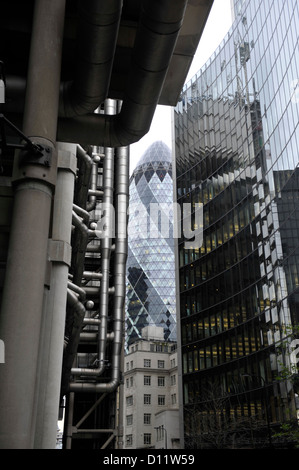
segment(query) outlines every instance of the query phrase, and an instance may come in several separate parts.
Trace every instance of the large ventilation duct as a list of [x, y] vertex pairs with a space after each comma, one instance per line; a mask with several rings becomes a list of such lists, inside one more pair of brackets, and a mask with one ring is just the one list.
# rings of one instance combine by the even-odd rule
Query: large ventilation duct
[[139, 140], [149, 131], [152, 120], [161, 92], [171, 58], [183, 21], [187, 0], [143, 0], [140, 24], [137, 32], [130, 71], [127, 82], [122, 108], [119, 114], [112, 116], [104, 114], [89, 114], [69, 119], [60, 119], [58, 126], [58, 140], [69, 142], [74, 142], [74, 136], [81, 145], [85, 144], [108, 147], [117, 147], [126, 146]]
[[[74, 79], [61, 83], [59, 101], [59, 117], [72, 117], [94, 112], [106, 98], [108, 94], [121, 15], [123, 0], [111, 0], [107, 2], [95, 0], [80, 0], [78, 6], [78, 18], [76, 46], [76, 65], [74, 71]], [[6, 105], [6, 110], [16, 114], [21, 113], [24, 107], [24, 101], [26, 89], [26, 79], [15, 76], [7, 76], [7, 91], [8, 101]], [[79, 142], [74, 137], [71, 142]]]
[[[74, 81], [61, 85], [58, 126], [57, 127], [57, 140], [71, 143], [76, 142], [84, 146], [88, 145], [108, 147], [120, 147], [129, 145], [141, 139], [149, 130], [161, 94], [168, 69], [183, 22], [188, 0], [143, 0], [141, 4], [141, 13], [132, 56], [132, 61], [124, 92], [122, 110], [116, 115], [99, 114], [92, 112], [99, 107], [108, 96], [109, 79], [111, 74], [122, 5], [119, 0], [104, 2], [90, 0], [79, 5], [82, 13], [81, 28], [78, 33], [80, 42], [78, 65]], [[20, 81], [12, 80], [12, 90], [16, 97], [16, 88], [25, 88], [25, 83], [20, 85]], [[15, 112], [18, 103], [12, 102], [8, 108]], [[8, 94], [10, 89], [8, 78]]]
[[70, 117], [85, 114], [89, 112], [93, 112], [107, 97], [110, 81], [121, 14], [122, 8], [122, 0], [110, 0], [107, 2], [95, 0], [80, 0], [78, 7], [78, 21], [77, 59], [74, 80], [62, 84], [61, 91], [59, 113], [60, 116]]

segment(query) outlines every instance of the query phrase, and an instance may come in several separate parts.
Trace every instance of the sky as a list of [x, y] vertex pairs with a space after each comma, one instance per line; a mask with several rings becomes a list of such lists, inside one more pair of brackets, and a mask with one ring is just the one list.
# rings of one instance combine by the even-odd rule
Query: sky
[[[187, 76], [186, 83], [194, 76], [213, 54], [226, 35], [232, 23], [231, 14], [231, 4], [230, 0], [214, 0], [214, 2], [198, 47]], [[162, 140], [171, 148], [172, 144], [171, 107], [163, 106], [157, 106], [150, 130], [145, 136], [136, 143], [130, 146], [130, 174], [133, 171], [138, 161], [151, 144], [158, 140]]]

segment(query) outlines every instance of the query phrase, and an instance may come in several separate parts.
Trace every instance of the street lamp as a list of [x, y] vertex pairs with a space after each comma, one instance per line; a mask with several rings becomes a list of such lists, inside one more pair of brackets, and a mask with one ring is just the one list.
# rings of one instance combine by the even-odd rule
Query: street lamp
[[263, 397], [264, 405], [266, 413], [266, 418], [268, 434], [269, 444], [271, 448], [272, 446], [272, 441], [271, 434], [270, 421], [268, 404], [267, 400], [267, 396], [268, 394], [265, 379], [261, 376], [254, 374], [245, 373], [245, 374], [240, 375], [243, 377], [251, 377], [251, 378], [255, 377], [262, 380], [263, 382], [263, 388], [262, 386], [263, 393]]

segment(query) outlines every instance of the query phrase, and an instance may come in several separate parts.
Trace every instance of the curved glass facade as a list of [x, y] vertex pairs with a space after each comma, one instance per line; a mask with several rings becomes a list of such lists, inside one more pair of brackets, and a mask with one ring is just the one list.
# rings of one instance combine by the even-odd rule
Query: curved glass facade
[[[176, 193], [178, 204], [203, 204], [203, 221], [204, 233], [202, 246], [186, 249], [182, 240], [178, 240], [178, 260], [180, 275], [180, 317], [182, 337], [183, 384], [186, 446], [196, 446], [211, 434], [211, 421], [219, 419], [221, 430], [227, 424], [226, 436], [232, 434], [232, 422], [255, 418], [271, 440], [269, 427], [296, 417], [295, 396], [292, 381], [277, 380], [290, 365], [290, 356], [282, 354], [281, 342], [289, 333], [289, 327], [299, 322], [299, 169], [299, 128], [299, 47], [298, 40], [299, 18], [299, 3], [295, 0], [235, 0], [235, 20], [224, 41], [204, 68], [184, 87], [181, 99], [175, 110]], [[225, 411], [215, 411], [215, 401], [208, 390], [212, 386], [218, 397], [225, 397]], [[230, 445], [228, 436], [222, 446]], [[229, 417], [228, 421], [223, 420], [224, 414]]]
[[174, 252], [173, 225], [173, 197], [172, 156], [169, 147], [161, 141], [157, 141], [150, 146], [140, 159], [130, 179], [130, 212], [128, 224], [127, 294], [126, 319], [126, 347], [137, 338], [141, 338], [141, 329], [148, 325], [163, 326], [165, 340], [176, 341], [176, 316]]

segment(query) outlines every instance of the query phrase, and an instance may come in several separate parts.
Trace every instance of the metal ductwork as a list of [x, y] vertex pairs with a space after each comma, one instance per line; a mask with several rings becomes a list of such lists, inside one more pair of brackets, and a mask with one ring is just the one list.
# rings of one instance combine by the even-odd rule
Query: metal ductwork
[[[106, 2], [95, 0], [79, 0], [78, 5], [78, 23], [76, 27], [77, 33], [75, 44], [76, 56], [73, 73], [74, 79], [63, 81], [60, 86], [59, 105], [59, 117], [72, 117], [94, 112], [107, 97], [109, 88], [122, 9], [122, 0], [110, 0]], [[22, 113], [26, 89], [26, 79], [16, 76], [9, 76], [7, 78], [7, 91], [8, 99], [7, 110], [14, 113]], [[73, 139], [72, 142], [80, 142]]]
[[[127, 148], [119, 148], [116, 153], [116, 185], [115, 189], [116, 209], [116, 215], [115, 226], [116, 230], [115, 237], [114, 272], [113, 319], [113, 345], [111, 371], [110, 381], [97, 383], [87, 381], [89, 377], [94, 379], [103, 373], [105, 368], [104, 363], [106, 356], [106, 345], [109, 335], [107, 332], [107, 310], [100, 315], [99, 330], [99, 359], [100, 367], [96, 369], [73, 368], [71, 372], [74, 376], [81, 376], [80, 382], [71, 382], [69, 388], [69, 392], [111, 393], [118, 386], [120, 381], [121, 359], [121, 351], [123, 344], [123, 327], [124, 317], [123, 318], [126, 289], [125, 276], [127, 255], [128, 251], [127, 246], [127, 222], [129, 202], [129, 156]], [[105, 288], [105, 300], [107, 295], [108, 287], [106, 284], [101, 284], [101, 294]], [[109, 265], [109, 246], [107, 254], [104, 258]], [[112, 190], [110, 184], [108, 189]], [[101, 273], [105, 276], [104, 272]]]
[[[123, 317], [125, 297], [125, 277], [127, 253], [127, 218], [129, 198], [129, 167], [128, 148], [117, 149], [115, 162], [114, 150], [109, 148], [105, 150], [103, 172], [103, 190], [102, 209], [106, 233], [101, 235], [101, 271], [100, 275], [89, 273], [88, 279], [100, 278], [100, 289], [94, 288], [95, 292], [99, 292], [100, 301], [98, 327], [98, 368], [72, 368], [70, 373], [74, 376], [79, 376], [83, 382], [77, 383], [73, 382], [70, 386], [70, 391], [111, 391], [119, 384], [120, 370], [120, 360], [123, 335]], [[90, 377], [94, 378], [101, 376], [106, 369], [107, 347], [107, 341], [111, 335], [108, 331], [108, 314], [109, 294], [112, 290], [113, 294], [113, 347], [111, 381], [95, 385], [83, 381]], [[114, 262], [114, 288], [109, 287], [109, 275], [111, 268], [111, 251], [113, 234], [115, 237]], [[106, 112], [112, 113], [116, 111], [116, 104], [108, 100], [106, 107]], [[81, 311], [83, 307], [79, 300], [75, 302], [72, 296], [72, 305]], [[114, 221], [112, 210], [115, 206], [116, 219]], [[88, 317], [84, 323], [82, 318], [82, 324], [88, 324]], [[88, 293], [88, 288], [84, 287], [83, 291]], [[77, 292], [80, 296], [81, 288]], [[116, 174], [114, 178], [114, 167]], [[85, 296], [81, 296], [85, 301]]]
[[[95, 370], [91, 369], [72, 369], [72, 375], [78, 375], [99, 376], [105, 371], [105, 362], [106, 350], [108, 313], [109, 295], [109, 286], [110, 264], [112, 240], [114, 228], [113, 212], [114, 204], [114, 170], [115, 166], [114, 157], [114, 149], [108, 147], [105, 152], [105, 156], [103, 170], [103, 183], [102, 216], [105, 228], [101, 236], [101, 243], [100, 247], [101, 259], [101, 268], [100, 299], [100, 315], [101, 325], [99, 329], [99, 337], [98, 341], [99, 349], [98, 356], [99, 368]], [[116, 103], [111, 100], [107, 100], [105, 111], [109, 114], [115, 113]]]
[[[113, 57], [120, 18], [122, 2], [115, 0], [107, 2], [89, 1], [80, 2], [79, 9], [78, 43], [80, 45], [74, 80], [62, 83], [61, 87], [57, 133], [57, 141], [107, 147], [119, 147], [129, 145], [139, 140], [149, 131], [153, 116], [161, 94], [168, 69], [183, 22], [188, 0], [142, 0], [141, 11], [128, 75], [125, 80], [125, 85], [122, 99], [123, 103], [120, 113], [113, 115], [93, 113], [108, 96], [108, 88], [113, 62]], [[8, 94], [13, 97], [21, 95], [20, 87], [25, 93], [25, 82], [14, 77], [8, 78]], [[13, 98], [9, 109], [15, 111], [17, 106]]]
[[70, 119], [59, 119], [58, 128], [58, 140], [72, 142], [75, 136], [81, 144], [88, 144], [107, 147], [117, 147], [126, 146], [139, 140], [149, 131], [152, 120], [162, 89], [168, 68], [183, 21], [184, 15], [188, 0], [166, 0], [162, 2], [158, 0], [143, 0], [140, 20], [135, 43], [130, 71], [127, 81], [121, 112], [114, 116], [95, 114], [90, 114]]
[[59, 116], [69, 117], [86, 114], [95, 111], [106, 98], [108, 93], [116, 45], [117, 37], [122, 9], [122, 0], [110, 0], [107, 2], [95, 0], [80, 0], [78, 6], [77, 60], [76, 60], [74, 80], [62, 83], [61, 90], [59, 112]]

